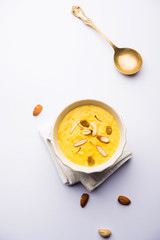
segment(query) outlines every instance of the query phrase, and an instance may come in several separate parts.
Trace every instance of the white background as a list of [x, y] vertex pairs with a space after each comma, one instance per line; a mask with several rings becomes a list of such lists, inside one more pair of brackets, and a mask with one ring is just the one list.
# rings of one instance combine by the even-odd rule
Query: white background
[[[160, 159], [159, 155], [160, 121], [160, 81], [159, 76], [160, 64], [159, 60], [160, 48], [160, 36], [159, 32], [160, 14], [160, 0], [100, 0], [81, 0], [77, 1], [69, 0], [0, 0], [0, 137], [0, 240], [75, 240], [102, 239], [98, 234], [98, 227], [110, 228], [112, 233], [111, 240], [160, 240]], [[123, 117], [128, 131], [128, 143], [133, 152], [133, 158], [121, 168], [96, 190], [90, 194], [90, 199], [85, 209], [80, 208], [79, 202], [81, 194], [87, 192], [81, 184], [70, 187], [66, 186], [61, 183], [46, 147], [39, 135], [39, 129], [50, 120], [52, 120], [62, 108], [76, 100], [90, 98], [102, 100], [116, 108]], [[119, 47], [132, 47], [141, 53], [144, 62], [143, 67], [139, 73], [131, 77], [120, 74], [115, 68], [113, 62], [113, 49], [97, 33], [71, 14], [71, 7], [78, 4], [81, 6], [85, 12], [102, 31]], [[126, 207], [119, 204], [116, 199], [120, 195], [126, 195], [132, 200], [132, 204]], [[32, 114], [33, 108], [38, 104], [43, 104], [43, 111], [36, 119]]]

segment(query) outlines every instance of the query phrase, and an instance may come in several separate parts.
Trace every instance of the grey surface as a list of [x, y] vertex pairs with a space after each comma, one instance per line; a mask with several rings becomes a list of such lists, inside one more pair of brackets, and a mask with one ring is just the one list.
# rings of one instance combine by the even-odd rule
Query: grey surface
[[[160, 54], [159, 16], [160, 1], [156, 0], [113, 1], [103, 0], [81, 0], [77, 1], [65, 0], [57, 1], [19, 0], [0, 0], [0, 105], [1, 117], [0, 132], [1, 136], [0, 149], [0, 240], [43, 240], [64, 239], [75, 240], [101, 239], [97, 231], [98, 227], [110, 228], [113, 234], [110, 239], [117, 240], [160, 240], [160, 209], [159, 205], [160, 199], [160, 160], [159, 156], [160, 116], [159, 73], [160, 67], [158, 54]], [[81, 209], [79, 205], [80, 196], [86, 190], [80, 184], [70, 187], [62, 185], [53, 165], [49, 154], [38, 132], [39, 128], [53, 118], [66, 105], [78, 99], [93, 98], [102, 100], [116, 108], [123, 117], [128, 130], [128, 142], [133, 152], [133, 158], [108, 179], [105, 183], [90, 195], [90, 199], [85, 209]], [[144, 61], [143, 69], [136, 75], [130, 78], [122, 75], [113, 67], [113, 51], [107, 43], [91, 29], [71, 15], [71, 5], [80, 4], [86, 13], [103, 32], [117, 45], [132, 47], [141, 53]], [[120, 194], [128, 196], [132, 201], [131, 206], [125, 207], [118, 204], [117, 198]], [[36, 119], [32, 115], [32, 109], [39, 103], [43, 105], [43, 112]]]

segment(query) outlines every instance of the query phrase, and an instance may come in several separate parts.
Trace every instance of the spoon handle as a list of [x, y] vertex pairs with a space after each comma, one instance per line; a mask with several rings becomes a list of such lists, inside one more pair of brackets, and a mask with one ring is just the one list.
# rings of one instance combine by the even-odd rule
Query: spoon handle
[[77, 17], [81, 19], [85, 24], [91, 27], [105, 39], [114, 49], [114, 51], [117, 47], [109, 40], [107, 36], [102, 33], [93, 23], [91, 19], [86, 16], [83, 11], [79, 6], [73, 6], [72, 9], [72, 14]]

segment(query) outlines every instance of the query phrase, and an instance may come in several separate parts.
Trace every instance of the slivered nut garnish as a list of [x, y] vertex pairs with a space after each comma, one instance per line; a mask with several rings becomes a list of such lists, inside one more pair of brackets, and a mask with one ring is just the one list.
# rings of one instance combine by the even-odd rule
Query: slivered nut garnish
[[74, 145], [74, 147], [78, 147], [86, 143], [88, 141], [85, 139], [81, 139], [83, 140], [77, 141]]
[[107, 155], [104, 149], [101, 147], [97, 145], [96, 146], [96, 147], [99, 152], [102, 156], [106, 157]]
[[106, 137], [101, 135], [98, 135], [97, 138], [100, 142], [105, 143], [106, 143], [106, 144], [110, 142], [109, 138]]
[[80, 127], [80, 131], [81, 130], [85, 129], [78, 123], [78, 126]]
[[96, 136], [98, 131], [97, 125], [93, 122], [90, 122], [91, 125], [93, 129], [92, 134], [92, 136]]
[[74, 153], [78, 153], [81, 149], [81, 147], [79, 147], [79, 149]]
[[89, 127], [89, 122], [86, 120], [81, 120], [80, 122], [83, 127]]
[[80, 121], [80, 120], [76, 122], [71, 129], [71, 133], [72, 133]]
[[92, 141], [89, 142], [94, 146], [96, 146], [96, 145], [92, 143]]
[[100, 235], [105, 238], [107, 238], [111, 235], [111, 231], [108, 229], [100, 229], [98, 230]]
[[100, 120], [95, 114], [95, 118], [99, 121], [102, 122], [102, 120]]
[[90, 135], [92, 132], [92, 130], [88, 129], [86, 129], [83, 131], [83, 135]]

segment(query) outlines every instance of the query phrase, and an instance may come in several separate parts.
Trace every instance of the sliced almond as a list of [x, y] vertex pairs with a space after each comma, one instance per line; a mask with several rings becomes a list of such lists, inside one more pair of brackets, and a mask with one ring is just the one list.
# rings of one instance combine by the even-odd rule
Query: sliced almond
[[80, 129], [81, 130], [85, 129], [78, 123], [78, 125]]
[[76, 122], [71, 129], [70, 133], [71, 132], [72, 133], [80, 121], [80, 120]]
[[99, 121], [102, 122], [102, 120], [100, 120], [95, 114], [95, 118]]
[[107, 155], [104, 149], [101, 147], [97, 145], [96, 146], [96, 147], [99, 152], [102, 156], [106, 157]]
[[92, 141], [89, 142], [94, 146], [96, 146], [96, 145], [92, 143]]
[[109, 138], [106, 137], [101, 135], [98, 135], [97, 138], [100, 142], [105, 143], [106, 143], [106, 144], [110, 142]]
[[74, 153], [78, 153], [81, 149], [81, 147], [79, 147], [79, 149]]
[[78, 141], [73, 145], [76, 147], [78, 147], [86, 143], [88, 141], [85, 139]]
[[98, 230], [100, 235], [105, 238], [107, 238], [111, 235], [111, 231], [108, 229], [100, 229]]
[[97, 125], [93, 122], [90, 122], [91, 125], [93, 129], [92, 136], [96, 136], [98, 131]]
[[92, 130], [88, 129], [86, 129], [83, 131], [83, 135], [90, 135], [92, 132]]

